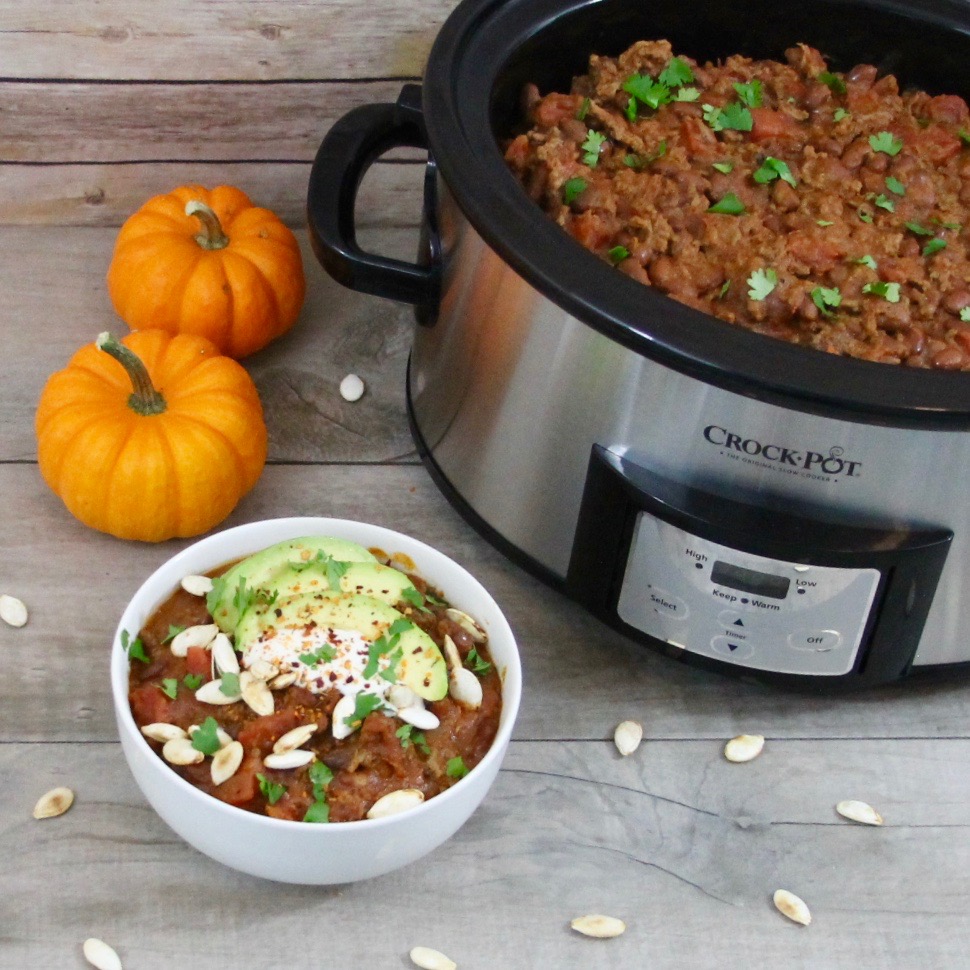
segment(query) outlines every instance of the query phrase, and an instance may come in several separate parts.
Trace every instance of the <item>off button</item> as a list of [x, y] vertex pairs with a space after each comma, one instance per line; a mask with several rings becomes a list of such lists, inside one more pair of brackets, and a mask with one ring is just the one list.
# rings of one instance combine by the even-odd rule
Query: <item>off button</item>
[[654, 587], [649, 590], [648, 595], [650, 605], [656, 613], [667, 618], [680, 620], [686, 618], [688, 614], [688, 607], [684, 601], [663, 590]]
[[796, 650], [818, 652], [826, 652], [834, 649], [842, 644], [842, 636], [838, 631], [830, 630], [801, 630], [789, 635], [788, 642], [791, 647]]

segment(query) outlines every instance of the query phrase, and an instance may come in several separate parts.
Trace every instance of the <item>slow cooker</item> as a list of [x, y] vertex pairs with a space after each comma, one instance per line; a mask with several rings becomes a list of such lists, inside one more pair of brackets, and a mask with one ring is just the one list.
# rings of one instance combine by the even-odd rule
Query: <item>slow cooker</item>
[[[918, 672], [953, 671], [970, 659], [970, 374], [919, 370], [843, 358], [769, 339], [716, 320], [629, 279], [575, 243], [534, 205], [504, 165], [501, 145], [520, 117], [519, 94], [527, 81], [547, 90], [565, 90], [593, 52], [615, 56], [635, 40], [666, 38], [678, 51], [703, 60], [734, 54], [778, 58], [797, 41], [819, 48], [837, 71], [868, 62], [932, 93], [963, 93], [970, 54], [970, 5], [956, 0], [813, 0], [797, 5], [768, 0], [642, 3], [638, 0], [464, 0], [441, 28], [422, 85], [406, 84], [397, 103], [364, 105], [341, 118], [324, 138], [310, 175], [308, 216], [314, 249], [329, 274], [352, 289], [415, 304], [417, 321], [406, 394], [415, 442], [437, 483], [462, 514], [502, 551], [612, 626], [681, 659], [791, 685], [830, 688], [889, 682]], [[413, 264], [363, 251], [355, 239], [354, 204], [359, 182], [376, 156], [401, 145], [427, 149], [424, 221]]]

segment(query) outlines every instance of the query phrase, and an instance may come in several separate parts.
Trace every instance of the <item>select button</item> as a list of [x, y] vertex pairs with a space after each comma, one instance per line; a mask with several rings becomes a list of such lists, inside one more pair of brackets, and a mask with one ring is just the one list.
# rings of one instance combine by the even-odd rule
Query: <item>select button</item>
[[648, 593], [649, 604], [657, 614], [672, 619], [685, 619], [688, 614], [688, 607], [684, 601], [663, 590], [653, 587]]
[[836, 648], [842, 644], [842, 636], [838, 631], [830, 630], [803, 630], [794, 632], [788, 636], [788, 643], [795, 650], [818, 652], [825, 652]]

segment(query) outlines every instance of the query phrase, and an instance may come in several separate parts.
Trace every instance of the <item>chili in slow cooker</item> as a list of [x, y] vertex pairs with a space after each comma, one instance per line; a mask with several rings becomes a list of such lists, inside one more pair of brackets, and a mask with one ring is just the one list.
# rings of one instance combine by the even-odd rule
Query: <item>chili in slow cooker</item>
[[970, 112], [962, 97], [900, 90], [896, 78], [862, 64], [845, 73], [830, 71], [822, 54], [803, 43], [786, 50], [786, 63], [732, 56], [719, 63], [698, 64], [661, 40], [637, 42], [617, 58], [591, 55], [588, 74], [575, 78], [570, 91], [541, 94], [533, 84], [522, 93], [528, 128], [505, 144], [505, 159], [531, 197], [580, 243], [634, 279], [723, 320], [769, 336], [840, 355], [925, 368], [970, 370]]

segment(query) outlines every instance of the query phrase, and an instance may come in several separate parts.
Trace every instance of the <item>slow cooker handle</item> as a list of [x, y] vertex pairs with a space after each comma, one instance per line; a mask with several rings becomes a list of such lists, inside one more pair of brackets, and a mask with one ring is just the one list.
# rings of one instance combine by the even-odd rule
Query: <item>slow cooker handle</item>
[[312, 166], [308, 188], [307, 211], [311, 243], [318, 260], [336, 281], [353, 290], [426, 307], [437, 304], [440, 287], [439, 272], [436, 262], [424, 266], [366, 252], [357, 245], [355, 226], [355, 202], [361, 181], [374, 160], [388, 150], [397, 147], [427, 148], [420, 102], [421, 87], [410, 83], [403, 88], [397, 103], [382, 103], [361, 106], [352, 110], [337, 121], [324, 138]]

